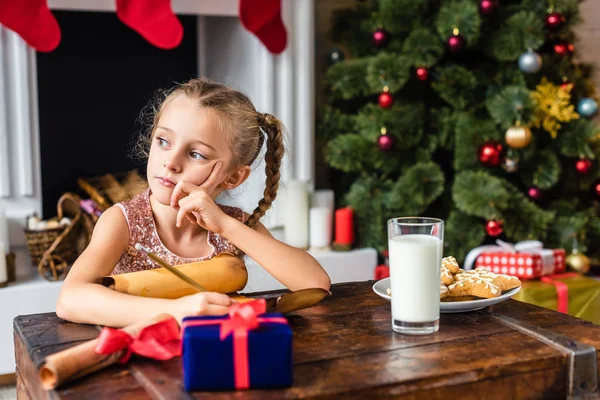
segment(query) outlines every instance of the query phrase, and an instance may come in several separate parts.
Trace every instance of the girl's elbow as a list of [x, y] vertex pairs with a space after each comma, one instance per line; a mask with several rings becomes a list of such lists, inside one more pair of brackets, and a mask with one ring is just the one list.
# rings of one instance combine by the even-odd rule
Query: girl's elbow
[[324, 289], [329, 292], [330, 292], [331, 284], [331, 279], [328, 274], [324, 271], [324, 277], [319, 280], [316, 287], [318, 287]]
[[56, 315], [60, 318], [64, 320], [70, 320], [70, 311], [67, 302], [62, 298], [64, 297], [62, 293], [61, 293], [56, 304]]
[[60, 318], [68, 321], [75, 322], [76, 316], [75, 318], [76, 311], [73, 306], [74, 302], [69, 299], [69, 289], [63, 286], [61, 289], [56, 305], [56, 315]]

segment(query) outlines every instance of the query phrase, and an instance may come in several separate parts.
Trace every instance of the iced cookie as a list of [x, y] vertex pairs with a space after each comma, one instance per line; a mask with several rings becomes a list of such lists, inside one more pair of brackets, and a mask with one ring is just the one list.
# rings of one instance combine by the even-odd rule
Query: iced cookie
[[516, 277], [508, 275], [494, 273], [484, 268], [477, 268], [477, 269], [468, 271], [464, 271], [454, 276], [455, 280], [458, 281], [466, 279], [470, 277], [479, 277], [490, 282], [499, 287], [502, 291], [506, 291], [521, 286], [521, 281]]
[[449, 256], [442, 259], [442, 267], [446, 267], [452, 274], [456, 274], [459, 270], [460, 269], [458, 264], [455, 258], [451, 256]]
[[443, 266], [441, 268], [441, 278], [440, 276], [441, 282], [445, 285], [449, 285], [453, 283], [454, 283], [454, 278], [450, 271], [447, 267]]
[[484, 298], [492, 298], [497, 297], [502, 293], [499, 287], [488, 280], [477, 276], [471, 276], [460, 280], [448, 286], [449, 296], [453, 297], [458, 296], [474, 296]]
[[445, 284], [441, 284], [440, 287], [440, 299], [443, 299], [447, 297], [449, 293], [448, 289]]
[[521, 282], [519, 278], [514, 276], [502, 274], [497, 274], [490, 271], [484, 268], [479, 268], [475, 269], [479, 274], [481, 276], [487, 278], [491, 278], [493, 283], [498, 286], [504, 291], [510, 290], [521, 286]]

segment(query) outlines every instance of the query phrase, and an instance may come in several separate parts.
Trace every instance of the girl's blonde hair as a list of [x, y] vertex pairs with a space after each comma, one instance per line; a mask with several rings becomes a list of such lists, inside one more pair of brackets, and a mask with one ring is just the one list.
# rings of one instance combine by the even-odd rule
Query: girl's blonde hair
[[[202, 78], [196, 78], [175, 87], [162, 95], [158, 106], [153, 108], [153, 112], [150, 132], [145, 139], [152, 138], [165, 105], [177, 97], [182, 95], [197, 101], [199, 108], [209, 108], [216, 112], [219, 117], [222, 132], [228, 133], [228, 139], [233, 156], [233, 168], [241, 166], [251, 166], [258, 156], [265, 140], [263, 131], [266, 135], [267, 146], [265, 155], [266, 173], [266, 186], [263, 197], [246, 222], [248, 226], [253, 227], [266, 212], [276, 198], [279, 185], [281, 161], [284, 153], [283, 136], [284, 125], [271, 114], [265, 114], [258, 112], [247, 96], [227, 86]], [[146, 148], [150, 141], [146, 139]]]

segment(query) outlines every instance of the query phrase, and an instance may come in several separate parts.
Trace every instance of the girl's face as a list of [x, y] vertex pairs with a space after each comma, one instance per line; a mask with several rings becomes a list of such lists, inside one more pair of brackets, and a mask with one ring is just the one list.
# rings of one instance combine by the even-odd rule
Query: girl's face
[[[176, 184], [183, 180], [198, 186], [208, 178], [217, 162], [221, 160], [222, 164], [219, 180], [221, 183], [225, 179], [232, 161], [232, 154], [227, 141], [225, 132], [221, 130], [217, 114], [209, 108], [199, 108], [196, 101], [185, 96], [181, 95], [170, 101], [163, 109], [155, 130], [149, 155], [147, 174], [150, 188], [154, 197], [162, 204], [169, 205], [172, 192]], [[210, 195], [214, 198], [221, 192], [223, 188], [218, 188]]]

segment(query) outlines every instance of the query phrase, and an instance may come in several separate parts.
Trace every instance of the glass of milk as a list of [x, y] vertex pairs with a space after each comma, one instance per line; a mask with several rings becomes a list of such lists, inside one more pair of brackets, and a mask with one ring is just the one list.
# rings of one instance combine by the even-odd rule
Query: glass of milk
[[443, 248], [443, 240], [444, 224], [443, 220], [432, 218], [407, 217], [405, 218], [395, 218], [388, 220], [389, 265], [390, 269], [391, 293], [392, 327], [395, 332], [412, 335], [423, 335], [437, 332], [439, 328], [440, 300], [440, 270]]

